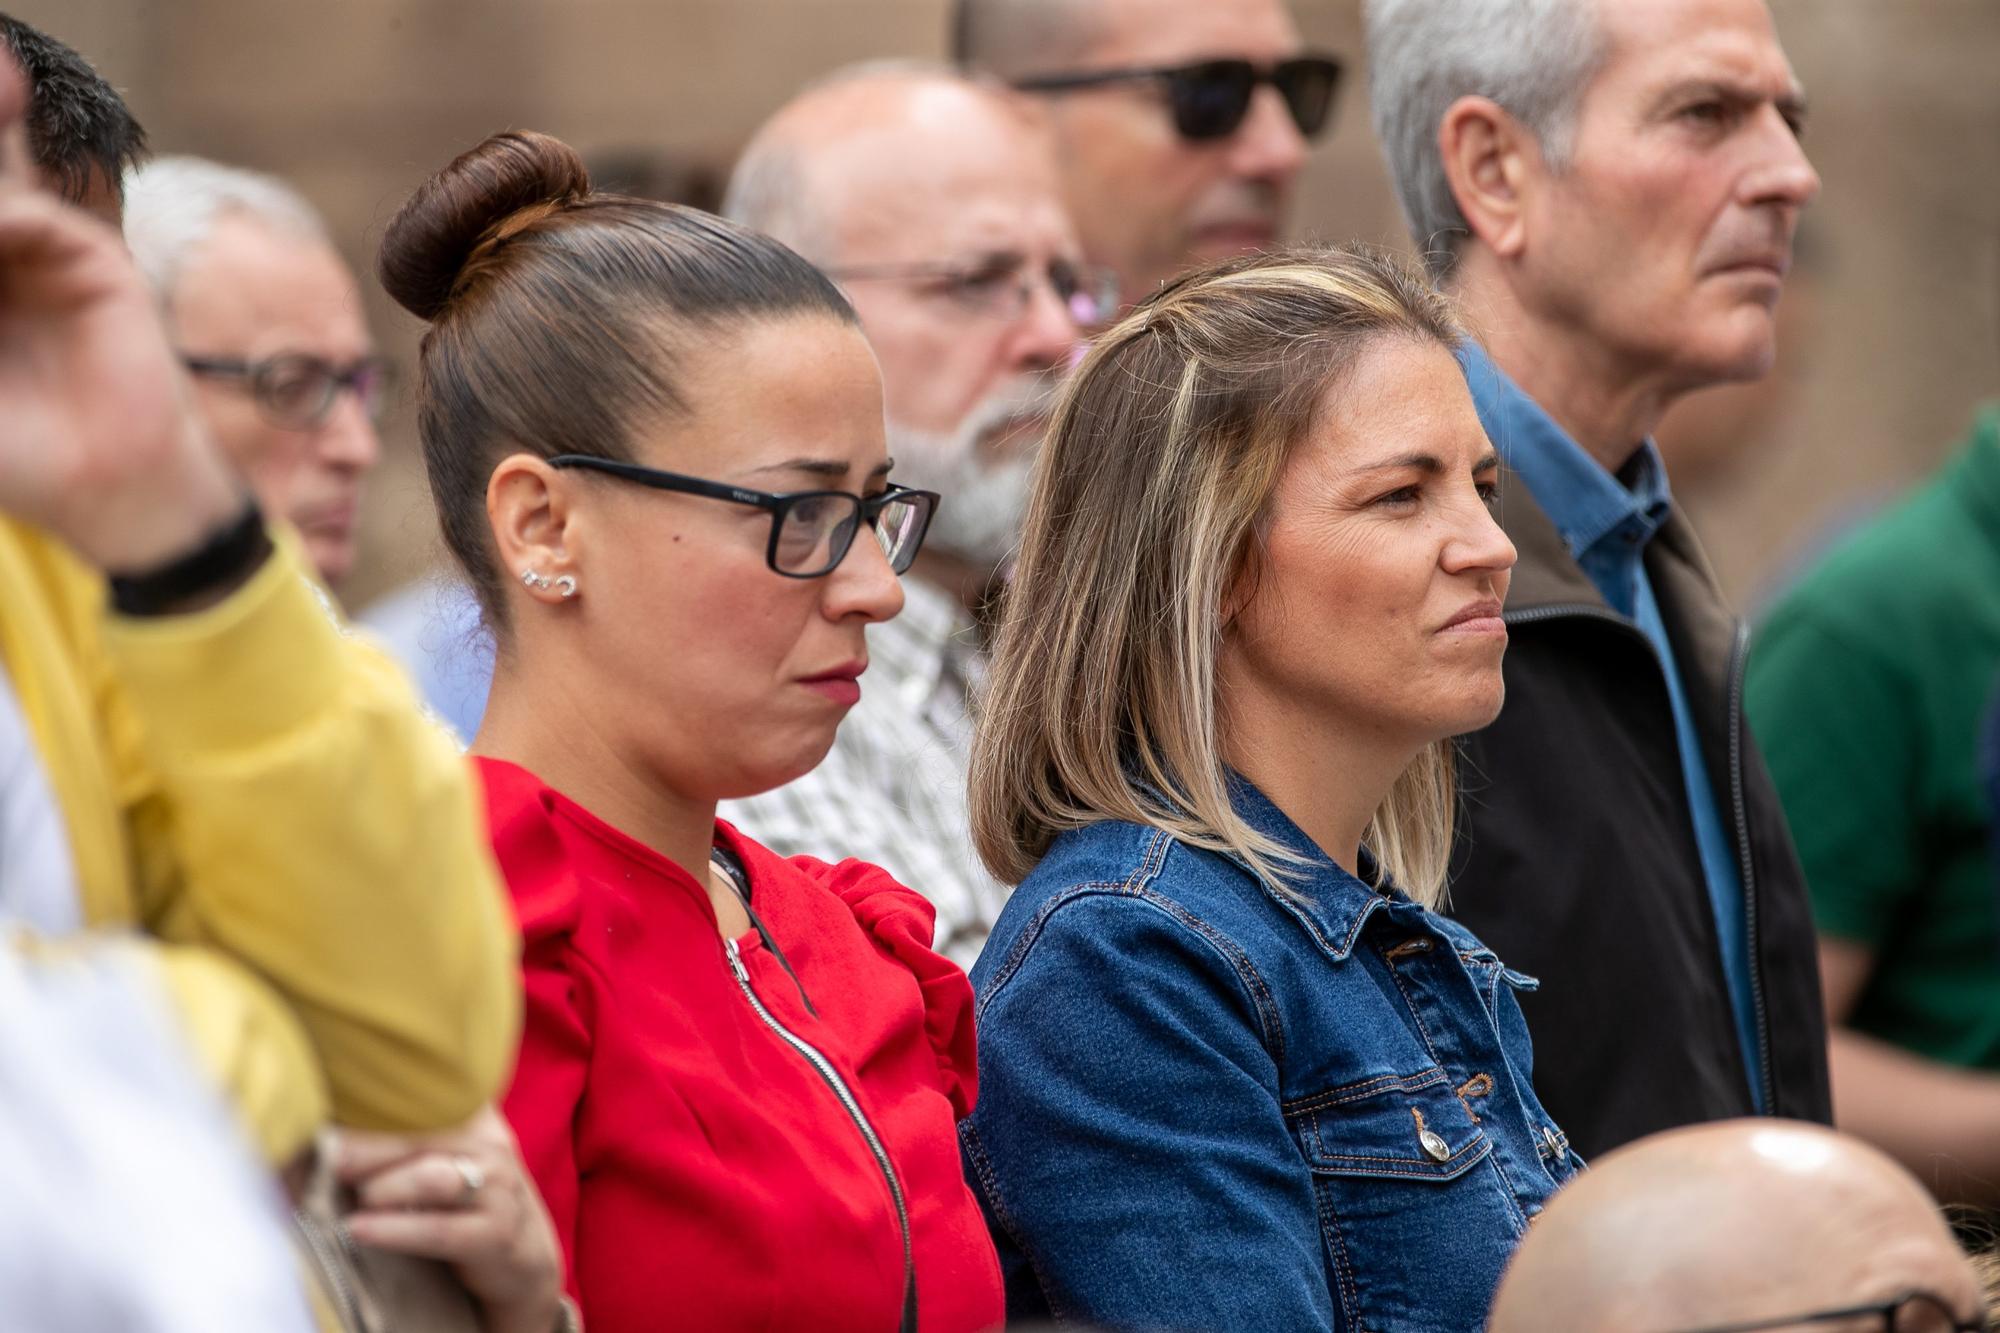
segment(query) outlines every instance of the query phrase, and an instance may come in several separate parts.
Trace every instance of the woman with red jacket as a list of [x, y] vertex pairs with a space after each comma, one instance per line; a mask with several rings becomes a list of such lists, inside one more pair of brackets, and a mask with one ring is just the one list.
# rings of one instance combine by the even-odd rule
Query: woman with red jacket
[[1003, 1319], [997, 1262], [960, 1168], [954, 1129], [976, 1093], [970, 990], [962, 973], [931, 951], [931, 907], [874, 866], [780, 858], [714, 818], [718, 801], [775, 788], [815, 766], [862, 687], [866, 625], [891, 618], [937, 497], [889, 482], [879, 377], [850, 307], [818, 271], [773, 241], [690, 209], [592, 193], [580, 162], [557, 140], [519, 132], [491, 137], [423, 185], [387, 229], [379, 265], [388, 292], [431, 325], [422, 348], [421, 437], [445, 536], [479, 596], [498, 651], [490, 704], [473, 748], [486, 784], [492, 838], [524, 931], [527, 1022], [517, 1073], [503, 1107], [562, 1238], [573, 1294], [592, 1333], [669, 1328], [982, 1329]]

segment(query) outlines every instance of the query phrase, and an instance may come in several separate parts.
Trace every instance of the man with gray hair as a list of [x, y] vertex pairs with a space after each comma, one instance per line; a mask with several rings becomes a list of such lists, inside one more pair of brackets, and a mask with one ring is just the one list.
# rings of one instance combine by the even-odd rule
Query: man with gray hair
[[1508, 606], [1507, 704], [1496, 724], [1466, 741], [1467, 808], [1452, 895], [1456, 914], [1544, 989], [1523, 1003], [1535, 1039], [1537, 1092], [1586, 1157], [1668, 1126], [1756, 1113], [1828, 1119], [1825, 1032], [1809, 906], [1782, 810], [1741, 714], [1745, 635], [1672, 498], [1650, 433], [1668, 406], [1689, 390], [1765, 374], [1795, 224], [1819, 183], [1797, 140], [1803, 99], [1762, 0], [1367, 0], [1374, 118], [1409, 225], [1430, 269], [1461, 301], [1476, 329], [1460, 353], [1483, 424], [1507, 463], [1502, 522], [1520, 553]]
[[937, 905], [937, 949], [969, 967], [1003, 905], [1006, 891], [983, 870], [972, 850], [964, 792], [970, 745], [968, 704], [983, 672], [983, 634], [976, 619], [1017, 539], [1034, 445], [1046, 424], [1053, 388], [1079, 345], [1080, 331], [1112, 313], [1116, 281], [1083, 263], [1035, 106], [1001, 88], [917, 64], [875, 64], [844, 71], [802, 92], [759, 130], [736, 167], [724, 208], [733, 219], [767, 232], [823, 267], [851, 298], [881, 366], [895, 480], [944, 494], [925, 549], [905, 580], [905, 610], [869, 633], [871, 664], [860, 703], [842, 725], [832, 751], [815, 771], [784, 789], [724, 806], [723, 815], [780, 852], [855, 857], [882, 865]]
[[296, 527], [321, 578], [336, 585], [352, 567], [362, 478], [380, 457], [374, 422], [384, 400], [389, 366], [374, 353], [354, 276], [333, 246], [317, 213], [294, 189], [272, 177], [190, 157], [166, 157], [131, 172], [125, 184], [124, 228], [128, 244], [157, 296], [177, 349], [193, 377], [199, 407], [212, 434], [250, 485], [264, 511]]

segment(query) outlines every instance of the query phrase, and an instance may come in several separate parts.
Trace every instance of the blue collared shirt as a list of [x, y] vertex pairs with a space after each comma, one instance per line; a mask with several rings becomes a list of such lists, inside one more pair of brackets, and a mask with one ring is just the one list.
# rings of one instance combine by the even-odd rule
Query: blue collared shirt
[[1631, 620], [1650, 642], [1659, 660], [1671, 703], [1694, 834], [1717, 927], [1724, 970], [1754, 1101], [1762, 1109], [1762, 1092], [1741, 874], [1702, 754], [1682, 679], [1643, 560], [1645, 548], [1670, 513], [1671, 498], [1664, 466], [1652, 441], [1645, 441], [1623, 471], [1625, 480], [1608, 472], [1497, 367], [1481, 347], [1467, 339], [1458, 351], [1482, 425], [1504, 460], [1559, 531], [1570, 554], [1615, 612]]

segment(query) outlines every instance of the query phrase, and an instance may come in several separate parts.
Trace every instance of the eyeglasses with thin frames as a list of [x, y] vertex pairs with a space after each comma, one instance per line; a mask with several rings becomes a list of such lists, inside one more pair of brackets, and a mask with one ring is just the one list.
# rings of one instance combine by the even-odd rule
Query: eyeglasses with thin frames
[[590, 470], [649, 487], [763, 509], [770, 513], [771, 529], [766, 551], [767, 566], [774, 572], [789, 578], [808, 579], [830, 574], [847, 555], [858, 528], [865, 524], [873, 533], [892, 570], [900, 576], [915, 561], [940, 497], [934, 492], [894, 486], [873, 497], [835, 490], [775, 494], [595, 456], [564, 454], [547, 460], [554, 468]]
[[1018, 319], [1032, 301], [1039, 276], [1079, 328], [1091, 329], [1106, 323], [1118, 310], [1119, 286], [1116, 273], [1108, 268], [1052, 258], [1038, 276], [1033, 266], [1019, 254], [995, 254], [971, 263], [923, 262], [846, 266], [825, 270], [837, 282], [886, 280], [930, 283], [936, 292], [972, 314], [1006, 320]]
[[1124, 82], [1155, 82], [1163, 88], [1179, 134], [1190, 142], [1222, 138], [1235, 133], [1246, 118], [1257, 86], [1268, 83], [1278, 90], [1301, 136], [1314, 138], [1326, 127], [1343, 70], [1342, 62], [1328, 54], [1310, 54], [1262, 66], [1245, 59], [1221, 58], [1169, 66], [1120, 68], [1035, 75], [1011, 81], [1021, 91], [1059, 93]]
[[181, 357], [186, 369], [199, 376], [233, 381], [246, 385], [261, 414], [272, 424], [286, 429], [307, 430], [317, 428], [329, 417], [340, 391], [353, 392], [371, 421], [379, 420], [393, 382], [393, 365], [383, 357], [364, 357], [343, 366], [309, 354], [290, 353], [256, 361], [189, 355]]
[[1874, 1316], [1881, 1320], [1874, 1327], [1881, 1333], [1993, 1333], [1993, 1326], [1982, 1311], [1969, 1320], [1959, 1318], [1943, 1298], [1931, 1292], [1911, 1288], [1883, 1302], [1844, 1307], [1683, 1331], [1687, 1333], [1766, 1333], [1773, 1330], [1848, 1322]]

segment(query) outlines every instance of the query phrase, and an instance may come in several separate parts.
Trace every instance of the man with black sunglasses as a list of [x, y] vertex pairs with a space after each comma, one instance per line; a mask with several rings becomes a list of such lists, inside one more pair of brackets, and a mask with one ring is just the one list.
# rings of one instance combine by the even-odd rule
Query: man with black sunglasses
[[1908, 1171], [1860, 1139], [1796, 1121], [1735, 1120], [1660, 1133], [1608, 1155], [1559, 1193], [1529, 1228], [1496, 1296], [1489, 1333], [1777, 1333], [1782, 1330], [1823, 1330], [1827, 1333], [1985, 1333], [1990, 1329], [1982, 1286], [1933, 1199]]
[[1116, 270], [1127, 302], [1141, 300], [1186, 267], [1273, 245], [1285, 231], [1295, 180], [1313, 140], [1330, 121], [1342, 68], [1336, 57], [1306, 50], [1282, 0], [956, 0], [952, 31], [954, 59], [1038, 97], [1048, 108], [1067, 200], [1089, 257]]
[[381, 455], [374, 422], [387, 400], [390, 366], [374, 353], [354, 276], [333, 245], [318, 214], [294, 189], [272, 177], [190, 157], [166, 157], [149, 162], [127, 179], [124, 212], [126, 239], [158, 297], [210, 431], [251, 486], [264, 510], [296, 527], [322, 580], [336, 586], [353, 566], [362, 481]]
[[776, 237], [824, 268], [852, 301], [881, 367], [894, 480], [944, 494], [927, 542], [904, 581], [904, 612], [870, 631], [870, 689], [841, 725], [833, 750], [816, 770], [784, 788], [725, 806], [724, 816], [777, 851], [853, 856], [882, 865], [937, 907], [936, 948], [966, 966], [974, 960], [1007, 895], [973, 853], [965, 797], [972, 694], [986, 666], [978, 616], [1017, 540], [1035, 445], [1044, 429], [1054, 388], [1086, 330], [1104, 322], [1118, 308], [1116, 279], [1088, 263], [1063, 205], [1040, 110], [1021, 95], [943, 67], [878, 63], [841, 71], [797, 95], [758, 131], [737, 165], [724, 206], [731, 217]]

